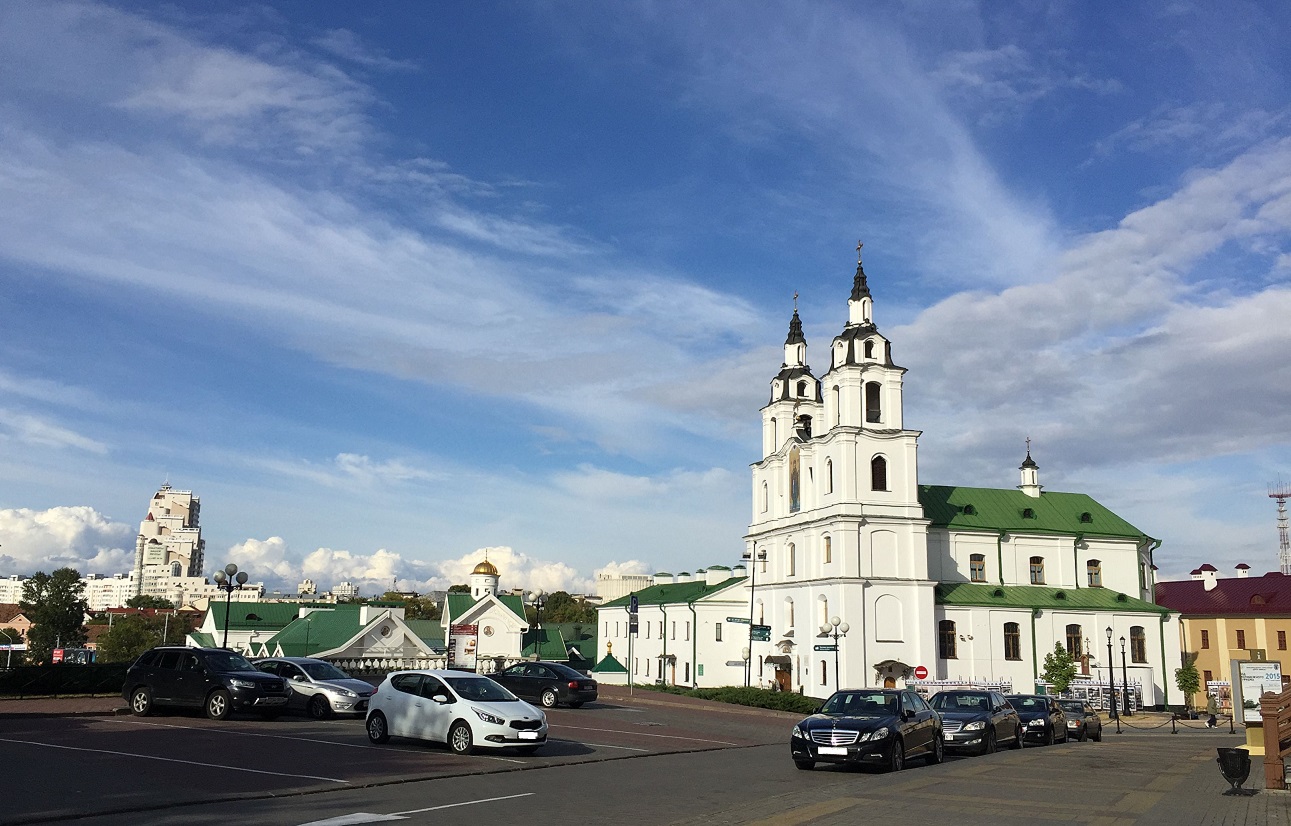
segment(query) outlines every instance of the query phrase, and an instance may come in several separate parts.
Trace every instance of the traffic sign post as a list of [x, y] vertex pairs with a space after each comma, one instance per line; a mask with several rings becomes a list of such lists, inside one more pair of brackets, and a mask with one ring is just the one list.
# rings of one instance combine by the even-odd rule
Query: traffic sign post
[[744, 624], [750, 624], [750, 620], [748, 618], [740, 617], [729, 616], [725, 619], [729, 622]]
[[915, 668], [913, 673], [916, 679], [923, 680], [928, 677], [928, 669], [924, 666], [920, 665]]
[[754, 641], [759, 641], [770, 642], [770, 637], [771, 627], [767, 625], [752, 624], [751, 629], [751, 639]]
[[838, 650], [838, 646], [835, 644], [828, 644], [824, 645], [814, 645], [814, 651], [819, 652], [832, 652]]

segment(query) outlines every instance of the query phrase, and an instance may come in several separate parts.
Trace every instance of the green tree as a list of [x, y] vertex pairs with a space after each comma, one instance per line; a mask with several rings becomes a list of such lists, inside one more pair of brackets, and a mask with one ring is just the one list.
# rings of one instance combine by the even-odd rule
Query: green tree
[[53, 649], [57, 647], [83, 647], [87, 639], [84, 624], [88, 606], [83, 596], [84, 587], [77, 570], [65, 567], [56, 570], [51, 574], [37, 572], [25, 583], [20, 607], [34, 623], [28, 634], [28, 661], [35, 664], [51, 663]]
[[1076, 662], [1061, 643], [1055, 643], [1054, 651], [1045, 656], [1041, 676], [1047, 682], [1053, 685], [1056, 691], [1060, 693], [1066, 690], [1078, 673]]
[[[557, 591], [546, 597], [544, 603], [542, 619], [546, 622], [555, 623], [596, 623], [596, 610], [581, 598], [577, 599], [564, 591]], [[534, 619], [534, 612], [531, 605], [528, 610], [530, 620]]]
[[447, 590], [448, 593], [465, 593], [469, 594], [472, 590], [468, 584], [456, 584], [450, 586]]
[[426, 620], [441, 619], [441, 609], [431, 599], [423, 597], [409, 597], [396, 592], [388, 591], [381, 597], [381, 601], [398, 603], [403, 605], [406, 619]]
[[131, 662], [145, 651], [162, 643], [165, 617], [159, 616], [150, 617], [137, 614], [122, 616], [114, 621], [108, 632], [99, 638], [96, 659], [101, 662]]
[[133, 608], [145, 608], [164, 609], [169, 610], [175, 607], [171, 601], [164, 598], [150, 595], [139, 594], [130, 598], [126, 603], [126, 607]]
[[1177, 686], [1184, 697], [1185, 708], [1191, 710], [1194, 696], [1200, 691], [1201, 687], [1200, 675], [1195, 665], [1198, 655], [1197, 653], [1183, 653], [1183, 666], [1175, 670], [1175, 678]]

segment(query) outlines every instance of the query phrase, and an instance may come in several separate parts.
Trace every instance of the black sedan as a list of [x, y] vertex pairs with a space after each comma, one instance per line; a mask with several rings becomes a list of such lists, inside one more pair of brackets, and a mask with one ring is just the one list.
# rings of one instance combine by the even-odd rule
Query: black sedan
[[941, 715], [945, 748], [952, 751], [961, 750], [979, 754], [995, 753], [998, 743], [1007, 743], [1013, 748], [1023, 748], [1024, 731], [1018, 714], [1003, 696], [997, 692], [976, 690], [954, 690], [939, 692], [931, 698], [930, 705]]
[[1061, 700], [1060, 704], [1066, 714], [1068, 734], [1079, 742], [1083, 742], [1089, 739], [1099, 743], [1102, 738], [1102, 723], [1100, 715], [1089, 703], [1081, 700]]
[[812, 769], [817, 762], [844, 764], [874, 764], [896, 772], [904, 767], [907, 756], [925, 755], [930, 764], [940, 763], [945, 755], [940, 717], [912, 690], [884, 689], [840, 690], [829, 697], [816, 713], [797, 724], [791, 732], [791, 755], [795, 765], [802, 770]]
[[568, 666], [560, 663], [535, 661], [516, 664], [500, 672], [488, 676], [521, 698], [538, 701], [544, 708], [552, 708], [563, 702], [572, 708], [578, 708], [586, 702], [597, 700], [598, 688], [596, 681]]
[[1056, 697], [1045, 695], [1008, 695], [1007, 699], [1017, 712], [1024, 726], [1025, 739], [1046, 745], [1050, 745], [1058, 741], [1066, 742], [1068, 738], [1067, 718]]

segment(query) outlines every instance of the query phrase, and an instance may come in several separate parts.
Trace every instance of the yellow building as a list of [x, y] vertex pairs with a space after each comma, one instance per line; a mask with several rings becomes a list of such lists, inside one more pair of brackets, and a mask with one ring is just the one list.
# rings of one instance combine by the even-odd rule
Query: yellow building
[[1205, 707], [1205, 683], [1212, 681], [1228, 681], [1232, 679], [1230, 662], [1234, 660], [1264, 659], [1281, 663], [1285, 689], [1291, 674], [1291, 577], [1275, 571], [1260, 577], [1248, 577], [1249, 566], [1239, 564], [1233, 577], [1220, 579], [1217, 569], [1208, 564], [1193, 571], [1190, 580], [1177, 582], [1158, 582], [1156, 586], [1157, 603], [1181, 614], [1182, 647], [1184, 652], [1197, 655], [1196, 666], [1202, 679], [1202, 690], [1193, 700], [1194, 707]]

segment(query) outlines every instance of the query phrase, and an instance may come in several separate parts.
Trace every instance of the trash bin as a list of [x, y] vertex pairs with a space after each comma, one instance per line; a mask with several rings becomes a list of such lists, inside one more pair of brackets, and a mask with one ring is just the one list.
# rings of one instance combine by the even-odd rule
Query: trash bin
[[1252, 795], [1254, 791], [1241, 788], [1249, 776], [1251, 765], [1249, 750], [1242, 748], [1217, 748], [1218, 755], [1217, 759], [1222, 775], [1230, 784], [1230, 789], [1225, 791], [1224, 795]]

